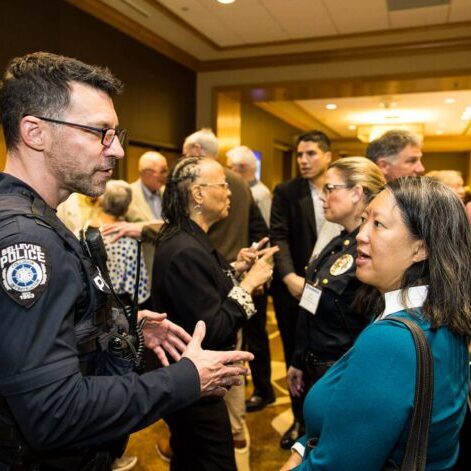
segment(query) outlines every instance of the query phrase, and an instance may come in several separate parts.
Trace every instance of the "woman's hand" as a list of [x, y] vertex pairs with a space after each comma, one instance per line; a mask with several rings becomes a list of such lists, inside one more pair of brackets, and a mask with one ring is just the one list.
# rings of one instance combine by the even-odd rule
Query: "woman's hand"
[[235, 270], [238, 275], [250, 269], [260, 256], [261, 257], [266, 252], [260, 249], [269, 241], [269, 237], [265, 237], [258, 242], [252, 245], [251, 247], [243, 248], [239, 251], [237, 258], [233, 265]]
[[254, 291], [254, 290], [271, 280], [273, 273], [272, 265], [268, 261], [273, 255], [275, 253], [279, 251], [278, 245], [267, 249], [263, 250], [263, 254], [253, 265], [239, 285], [246, 290], [251, 295]]
[[304, 390], [303, 371], [297, 368], [290, 366], [287, 372], [287, 379], [288, 387], [291, 393], [295, 397], [300, 397]]
[[293, 451], [291, 456], [290, 457], [280, 469], [280, 471], [289, 471], [295, 468], [301, 464], [302, 462], [302, 457], [295, 451]]

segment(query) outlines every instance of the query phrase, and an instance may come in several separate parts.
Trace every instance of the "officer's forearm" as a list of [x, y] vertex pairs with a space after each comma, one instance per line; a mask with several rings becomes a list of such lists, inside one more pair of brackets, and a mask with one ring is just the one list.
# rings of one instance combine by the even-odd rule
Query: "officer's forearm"
[[154, 422], [163, 416], [185, 407], [200, 398], [200, 383], [198, 373], [193, 363], [189, 359], [184, 359], [174, 365], [139, 376], [133, 373], [122, 376], [104, 377], [83, 377], [77, 374], [44, 387], [19, 395], [7, 397], [7, 402], [29, 445], [36, 449], [48, 449], [83, 446], [92, 446], [111, 441], [143, 428]]

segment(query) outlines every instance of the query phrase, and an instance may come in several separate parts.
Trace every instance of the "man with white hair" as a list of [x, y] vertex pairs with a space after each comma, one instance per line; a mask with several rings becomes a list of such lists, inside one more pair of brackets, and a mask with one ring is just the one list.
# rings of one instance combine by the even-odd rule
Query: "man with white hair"
[[257, 160], [254, 152], [246, 146], [238, 146], [229, 150], [226, 155], [228, 159], [227, 164], [229, 168], [241, 176], [249, 185], [253, 197], [267, 225], [269, 224], [272, 196], [270, 191], [266, 185], [256, 178]]
[[[168, 171], [168, 166], [166, 158], [160, 153], [153, 151], [148, 151], [141, 155], [139, 162], [139, 172], [140, 178], [131, 184], [132, 200], [126, 215], [126, 220], [130, 222], [148, 222], [155, 223], [161, 220], [162, 198], [162, 192]], [[154, 253], [154, 245], [150, 242], [144, 242], [142, 246], [144, 259], [149, 277], [149, 283], [151, 283], [151, 278]]]
[[[248, 350], [256, 356], [250, 363], [252, 378], [254, 389], [251, 397], [246, 400], [246, 412], [252, 412], [260, 410], [269, 404], [275, 402], [275, 396], [271, 382], [271, 363], [268, 334], [266, 330], [267, 310], [267, 292], [254, 297], [254, 302], [257, 312], [248, 322], [244, 330]], [[246, 146], [238, 146], [229, 150], [226, 155], [228, 167], [242, 177], [249, 185], [254, 200], [267, 224], [269, 224], [272, 197], [269, 188], [256, 178], [257, 159], [253, 151]]]
[[139, 162], [139, 172], [140, 178], [131, 184], [133, 196], [131, 204], [126, 216], [127, 220], [132, 222], [149, 221], [156, 219], [161, 219], [161, 191], [164, 185], [168, 171], [168, 166], [166, 158], [160, 153], [153, 151], [148, 151], [141, 155]]

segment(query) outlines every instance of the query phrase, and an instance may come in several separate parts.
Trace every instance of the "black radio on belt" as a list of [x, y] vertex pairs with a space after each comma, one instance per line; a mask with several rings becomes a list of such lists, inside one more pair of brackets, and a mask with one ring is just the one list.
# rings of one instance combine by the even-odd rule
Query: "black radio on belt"
[[142, 331], [145, 321], [138, 322], [138, 292], [140, 272], [140, 258], [141, 252], [140, 242], [138, 242], [138, 252], [135, 286], [135, 290], [132, 305], [130, 306], [125, 305], [113, 288], [106, 263], [107, 259], [107, 253], [98, 227], [88, 226], [81, 233], [81, 239], [90, 257], [100, 272], [101, 275], [108, 286], [118, 306], [112, 308], [112, 317], [116, 328], [110, 333], [107, 348], [112, 353], [133, 363], [136, 370], [142, 369], [143, 365], [144, 339]]

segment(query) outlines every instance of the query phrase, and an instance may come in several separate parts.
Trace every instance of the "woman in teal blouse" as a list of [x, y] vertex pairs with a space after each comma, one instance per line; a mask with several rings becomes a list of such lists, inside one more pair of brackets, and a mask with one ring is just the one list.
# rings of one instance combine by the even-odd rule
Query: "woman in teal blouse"
[[[378, 471], [390, 457], [400, 465], [404, 454], [407, 432], [414, 401], [416, 357], [414, 344], [410, 333], [405, 327], [387, 320], [389, 315], [404, 316], [416, 321], [424, 331], [432, 350], [434, 362], [434, 392], [426, 470], [448, 470], [455, 464], [459, 449], [459, 433], [465, 416], [468, 374], [468, 358], [467, 341], [471, 333], [471, 234], [464, 207], [453, 192], [440, 183], [421, 177], [409, 177], [391, 181], [366, 209], [358, 237], [357, 278], [372, 287], [359, 302], [378, 317], [358, 338], [354, 345], [309, 392], [304, 403], [306, 434], [293, 448], [293, 454], [282, 470]], [[310, 437], [319, 437], [318, 445], [309, 453], [304, 453], [304, 444]]]

